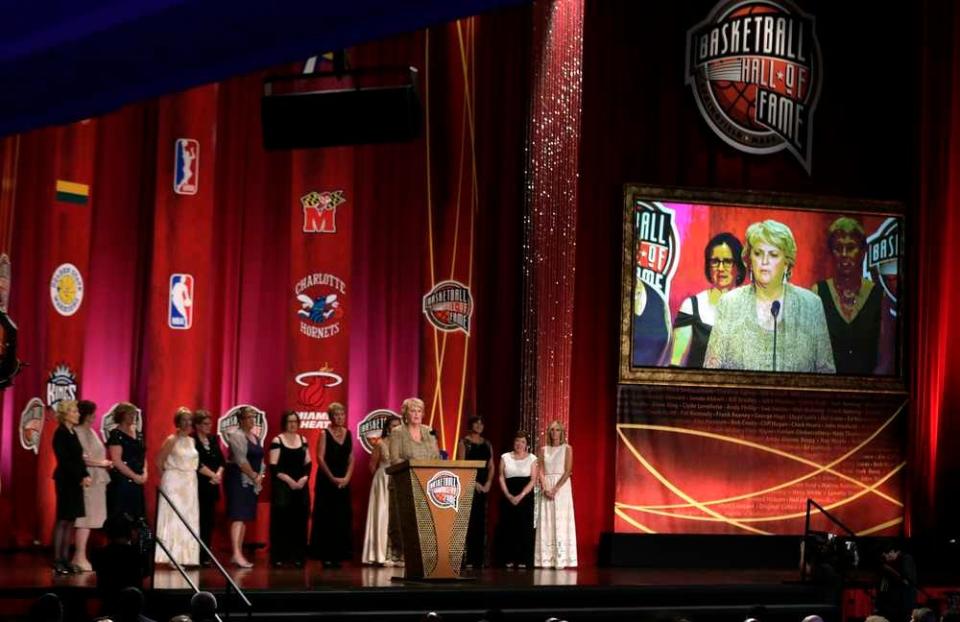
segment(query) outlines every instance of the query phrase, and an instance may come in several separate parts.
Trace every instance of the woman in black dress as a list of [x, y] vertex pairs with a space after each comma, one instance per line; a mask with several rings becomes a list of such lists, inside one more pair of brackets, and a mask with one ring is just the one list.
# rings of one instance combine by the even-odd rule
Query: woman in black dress
[[[216, 504], [220, 496], [220, 491], [224, 470], [224, 459], [217, 435], [211, 434], [212, 420], [210, 413], [203, 409], [195, 411], [193, 417], [195, 445], [199, 455], [198, 481], [199, 521], [201, 539], [207, 547], [212, 549], [212, 533]], [[201, 550], [201, 564], [208, 567], [211, 563], [205, 551]]]
[[134, 522], [145, 517], [144, 485], [148, 476], [148, 469], [145, 459], [145, 446], [142, 434], [136, 430], [136, 406], [124, 402], [117, 405], [114, 410], [114, 422], [118, 426], [109, 432], [107, 444], [109, 455], [114, 467], [111, 473], [111, 481], [108, 485], [107, 492], [108, 517], [120, 513], [126, 513]]
[[307, 524], [309, 516], [309, 490], [308, 485], [311, 463], [307, 440], [299, 434], [300, 418], [294, 411], [286, 411], [281, 415], [280, 432], [270, 445], [269, 458], [272, 476], [271, 516], [270, 532], [271, 558], [275, 567], [291, 562], [299, 568], [303, 565], [307, 540]]
[[483, 566], [486, 543], [486, 513], [488, 494], [492, 486], [494, 474], [492, 456], [492, 447], [489, 441], [482, 436], [484, 429], [484, 422], [481, 416], [473, 416], [468, 419], [469, 432], [461, 441], [458, 447], [457, 460], [482, 460], [487, 465], [477, 471], [474, 496], [470, 516], [465, 549], [464, 564], [467, 568]]
[[54, 571], [58, 574], [68, 574], [81, 571], [80, 567], [69, 563], [69, 551], [76, 519], [85, 516], [83, 488], [90, 485], [91, 479], [83, 458], [83, 449], [74, 429], [80, 418], [76, 400], [63, 400], [57, 404], [56, 409], [59, 425], [53, 436], [53, 447], [57, 463], [53, 476], [55, 483], [57, 521], [54, 536]]
[[352, 439], [346, 426], [346, 415], [344, 405], [333, 402], [329, 407], [330, 425], [318, 438], [317, 453], [318, 472], [315, 487], [315, 498], [310, 547], [311, 556], [320, 559], [325, 567], [339, 567], [342, 561], [350, 559], [352, 552], [352, 511], [349, 485], [353, 469]]
[[515, 565], [522, 569], [532, 566], [534, 549], [534, 514], [533, 491], [538, 474], [537, 457], [529, 451], [529, 437], [525, 431], [517, 431], [514, 437], [513, 451], [502, 454], [499, 473], [500, 486], [503, 493], [497, 535], [501, 562], [511, 569]]

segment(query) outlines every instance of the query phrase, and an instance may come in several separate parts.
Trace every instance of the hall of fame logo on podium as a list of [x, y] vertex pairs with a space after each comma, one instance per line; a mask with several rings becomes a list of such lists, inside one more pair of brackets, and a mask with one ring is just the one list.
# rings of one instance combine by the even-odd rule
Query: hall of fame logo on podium
[[461, 485], [460, 478], [455, 474], [447, 470], [437, 472], [427, 481], [427, 495], [433, 505], [440, 509], [452, 509], [457, 513], [459, 510], [459, 503], [461, 492]]

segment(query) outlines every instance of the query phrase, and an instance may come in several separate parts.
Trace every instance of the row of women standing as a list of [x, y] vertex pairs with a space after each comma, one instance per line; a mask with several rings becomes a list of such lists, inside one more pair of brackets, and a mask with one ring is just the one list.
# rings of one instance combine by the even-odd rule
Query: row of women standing
[[[101, 528], [108, 515], [127, 513], [134, 520], [144, 517], [143, 484], [148, 477], [143, 442], [135, 427], [136, 408], [131, 404], [121, 403], [113, 411], [117, 427], [109, 433], [106, 448], [91, 427], [97, 405], [89, 401], [63, 400], [55, 406], [59, 425], [53, 436], [53, 447], [57, 463], [54, 475], [56, 498], [56, 523], [54, 535], [54, 570], [58, 575], [90, 571], [92, 567], [87, 557], [87, 544], [91, 530]], [[75, 550], [71, 559], [69, 550], [75, 535]]]
[[[548, 443], [541, 451], [540, 459], [529, 452], [530, 438], [522, 431], [514, 435], [513, 450], [500, 456], [499, 483], [503, 496], [496, 534], [497, 562], [508, 567], [524, 567], [533, 566], [555, 568], [575, 567], [577, 563], [576, 536], [571, 483], [572, 449], [566, 442], [564, 428], [558, 421], [548, 427]], [[369, 501], [362, 562], [390, 566], [402, 563], [400, 536], [387, 468], [391, 464], [410, 459], [436, 459], [440, 454], [431, 428], [422, 424], [424, 403], [416, 397], [404, 401], [401, 409], [402, 419], [390, 418], [384, 422], [380, 440], [371, 457], [371, 468], [374, 472]], [[486, 466], [478, 470], [468, 530], [464, 563], [466, 568], [485, 565], [487, 507], [494, 476], [493, 448], [483, 436], [484, 423], [481, 417], [472, 417], [468, 423], [470, 432], [458, 445], [457, 459], [484, 461]], [[539, 509], [535, 520], [534, 489], [540, 483]]]

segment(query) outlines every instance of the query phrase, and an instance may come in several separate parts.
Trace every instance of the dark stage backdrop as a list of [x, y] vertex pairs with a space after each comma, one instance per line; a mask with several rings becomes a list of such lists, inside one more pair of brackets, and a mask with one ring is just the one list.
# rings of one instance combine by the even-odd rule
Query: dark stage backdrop
[[[705, 123], [684, 80], [685, 31], [705, 17], [715, 2], [645, 3], [612, 0], [586, 3], [582, 147], [572, 391], [571, 438], [579, 457], [597, 456], [589, 474], [594, 486], [575, 488], [580, 533], [615, 530], [617, 432], [617, 357], [620, 311], [611, 303], [619, 294], [623, 183], [787, 192], [903, 201], [907, 207], [907, 231], [914, 231], [908, 260], [914, 306], [907, 310], [907, 324], [919, 327], [907, 344], [911, 371], [909, 420], [891, 440], [906, 452], [904, 503], [917, 509], [906, 517], [914, 530], [949, 525], [945, 517], [949, 502], [944, 477], [957, 471], [957, 457], [943, 453], [945, 429], [956, 430], [957, 414], [950, 396], [957, 349], [949, 346], [955, 333], [949, 315], [954, 288], [947, 286], [946, 254], [955, 236], [958, 177], [957, 43], [960, 38], [956, 7], [950, 2], [902, 3], [899, 11], [879, 11], [867, 2], [801, 2], [803, 10], [815, 14], [824, 60], [824, 84], [815, 118], [813, 169], [810, 175], [786, 152], [768, 156], [744, 155], [721, 141]], [[899, 95], [891, 106], [868, 95], [874, 85], [890, 84], [890, 76], [899, 76]], [[925, 22], [926, 43], [921, 44], [921, 24]], [[716, 400], [736, 392], [716, 391]]]
[[[488, 414], [488, 435], [500, 451], [517, 396], [519, 265], [526, 74], [521, 57], [530, 28], [526, 9], [470, 19], [351, 50], [352, 65], [395, 64], [419, 66], [428, 128], [422, 139], [406, 144], [267, 153], [261, 146], [259, 113], [262, 73], [207, 86], [125, 108], [106, 117], [4, 139], [0, 239], [13, 267], [10, 314], [20, 326], [19, 357], [30, 364], [2, 396], [0, 520], [5, 523], [0, 549], [49, 542], [54, 512], [51, 439], [57, 422], [48, 412], [38, 454], [19, 447], [19, 413], [33, 396], [46, 400], [48, 376], [63, 362], [76, 379], [76, 395], [99, 403], [96, 424], [113, 403], [128, 399], [142, 408], [151, 474], [146, 496], [152, 517], [158, 473], [152, 457], [172, 428], [176, 407], [208, 408], [217, 418], [235, 405], [250, 404], [267, 412], [268, 441], [276, 434], [282, 410], [299, 410], [311, 427], [304, 430], [313, 447], [331, 401], [345, 402], [354, 439], [354, 549], [361, 548], [370, 477], [365, 453], [356, 437], [357, 425], [371, 409], [399, 410], [402, 399], [420, 394], [427, 403], [427, 419], [437, 430], [442, 448], [452, 455], [468, 415]], [[446, 333], [434, 328], [422, 311], [423, 298], [437, 282], [453, 278], [471, 289], [474, 304], [469, 331]], [[71, 263], [83, 279], [82, 299], [71, 316], [56, 312], [51, 302], [51, 275], [63, 263]], [[263, 491], [252, 539], [266, 541], [270, 490]], [[74, 194], [61, 201], [56, 180], [74, 182]], [[477, 371], [476, 357], [500, 363]], [[496, 44], [503, 33], [511, 33], [511, 49]]]

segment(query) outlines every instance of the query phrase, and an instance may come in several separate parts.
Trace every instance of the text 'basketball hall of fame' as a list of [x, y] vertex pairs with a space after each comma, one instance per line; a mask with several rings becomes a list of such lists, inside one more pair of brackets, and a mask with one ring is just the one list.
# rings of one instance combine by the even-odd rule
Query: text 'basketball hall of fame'
[[689, 30], [687, 38], [686, 83], [691, 85], [699, 109], [710, 126], [725, 142], [742, 151], [757, 154], [770, 154], [786, 149], [794, 155], [809, 173], [811, 169], [813, 117], [821, 85], [821, 58], [813, 17], [804, 13], [788, 0], [725, 0], [716, 5], [708, 18]]

